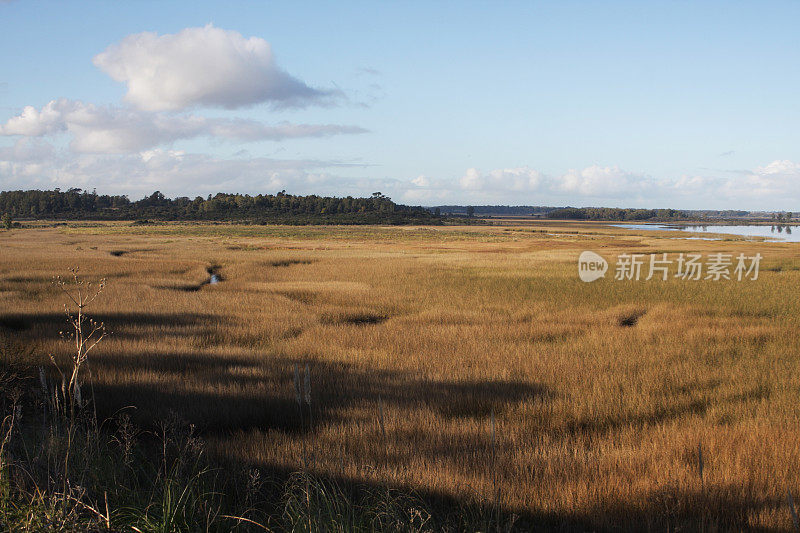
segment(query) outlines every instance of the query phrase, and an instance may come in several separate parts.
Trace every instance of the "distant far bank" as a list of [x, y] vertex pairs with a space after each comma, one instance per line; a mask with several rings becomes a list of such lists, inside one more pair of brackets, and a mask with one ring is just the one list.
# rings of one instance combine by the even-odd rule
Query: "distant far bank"
[[520, 217], [536, 219], [616, 221], [694, 221], [711, 219], [715, 220], [764, 221], [788, 221], [799, 218], [800, 214], [782, 211], [711, 210], [642, 209], [638, 208], [577, 207], [522, 205], [518, 206], [498, 205], [442, 205], [429, 208], [445, 216], [506, 217]]
[[313, 195], [301, 196], [284, 193], [251, 195], [219, 193], [206, 196], [168, 198], [158, 191], [134, 202], [124, 195], [102, 195], [76, 188], [66, 190], [21, 190], [0, 192], [0, 213], [4, 225], [9, 227], [17, 220], [131, 220], [143, 222], [152, 221], [223, 221], [259, 224], [313, 225], [338, 224], [430, 225], [490, 223], [492, 218], [516, 217], [538, 219], [605, 221], [651, 221], [656, 222], [713, 220], [790, 222], [795, 218], [793, 213], [785, 212], [652, 209], [590, 207], [474, 205], [409, 206], [396, 203], [378, 191], [367, 197], [329, 197]]

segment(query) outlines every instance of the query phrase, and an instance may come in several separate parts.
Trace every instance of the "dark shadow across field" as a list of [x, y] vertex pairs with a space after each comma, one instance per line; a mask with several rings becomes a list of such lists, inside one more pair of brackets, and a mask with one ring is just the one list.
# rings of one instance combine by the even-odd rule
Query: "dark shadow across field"
[[305, 365], [309, 364], [315, 425], [340, 419], [349, 407], [382, 403], [388, 407], [413, 408], [422, 407], [434, 410], [446, 417], [487, 417], [493, 408], [499, 412], [508, 404], [533, 400], [545, 401], [552, 394], [540, 385], [510, 381], [476, 382], [421, 379], [413, 373], [357, 368], [347, 364], [300, 361], [279, 358], [225, 357], [200, 353], [137, 354], [111, 355], [99, 352], [93, 360], [93, 370], [101, 374], [132, 375], [154, 373], [164, 378], [164, 382], [183, 383], [191, 391], [166, 388], [159, 384], [125, 383], [96, 386], [98, 409], [109, 416], [124, 406], [134, 406], [142, 416], [133, 415], [142, 423], [165, 416], [172, 411], [204, 433], [216, 433], [247, 429], [278, 430], [295, 432], [301, 430], [298, 408], [294, 395], [295, 366], [303, 382]]
[[[163, 328], [171, 335], [188, 335], [196, 333], [199, 328], [223, 327], [227, 324], [225, 319], [213, 314], [197, 313], [94, 313], [90, 316], [95, 322], [105, 324], [106, 330], [118, 337], [129, 338], [145, 335], [143, 328]], [[65, 313], [48, 313], [32, 314], [9, 313], [0, 315], [0, 333], [11, 333], [32, 339], [53, 339], [59, 337], [59, 332], [68, 329], [69, 325]]]

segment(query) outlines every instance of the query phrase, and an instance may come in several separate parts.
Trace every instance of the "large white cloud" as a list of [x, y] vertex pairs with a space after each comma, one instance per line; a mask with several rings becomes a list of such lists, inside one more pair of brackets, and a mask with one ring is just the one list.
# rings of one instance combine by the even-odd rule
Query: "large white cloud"
[[273, 140], [307, 137], [320, 137], [341, 134], [364, 133], [364, 129], [354, 126], [324, 124], [320, 125], [283, 123], [271, 126], [256, 121], [238, 118], [210, 118], [189, 114], [172, 114], [148, 112], [112, 106], [102, 106], [64, 99], [49, 102], [39, 110], [31, 106], [26, 107], [18, 116], [13, 117], [0, 127], [0, 135], [17, 135], [38, 137], [67, 132], [72, 135], [71, 148], [77, 152], [90, 153], [128, 153], [171, 143], [177, 140], [204, 136], [242, 141]]
[[[13, 145], [0, 144], [0, 189], [70, 187], [96, 188], [104, 192], [137, 194], [159, 189], [171, 195], [221, 191], [262, 192], [283, 188], [302, 193], [357, 194], [362, 190], [386, 190], [388, 182], [333, 176], [328, 169], [346, 166], [333, 161], [281, 160], [259, 157], [238, 157], [248, 151], [240, 149], [236, 157], [227, 159], [204, 154], [192, 154], [170, 149], [175, 141], [200, 137], [238, 141], [280, 140], [366, 132], [363, 128], [348, 125], [276, 123], [272, 125], [249, 119], [232, 117], [207, 118], [187, 111], [195, 107], [236, 108], [265, 102], [277, 108], [330, 103], [340, 97], [339, 91], [314, 89], [278, 68], [268, 43], [260, 38], [244, 38], [241, 34], [208, 26], [201, 28], [189, 28], [172, 35], [142, 33], [128, 36], [93, 59], [96, 66], [127, 86], [126, 105], [98, 105], [64, 98], [56, 99], [39, 108], [29, 106], [0, 125], [0, 136], [18, 137]], [[69, 140], [68, 148], [58, 148], [65, 137]]]
[[201, 28], [187, 28], [175, 34], [160, 35], [148, 32], [130, 35], [94, 57], [94, 64], [117, 81], [126, 83], [128, 90], [124, 100], [142, 109], [152, 111], [178, 110], [199, 106], [221, 107], [230, 109], [266, 102], [278, 107], [301, 107], [311, 104], [328, 103], [338, 95], [336, 91], [316, 89], [293, 77], [277, 66], [269, 42], [257, 37], [244, 38], [239, 32], [225, 30], [208, 25]]

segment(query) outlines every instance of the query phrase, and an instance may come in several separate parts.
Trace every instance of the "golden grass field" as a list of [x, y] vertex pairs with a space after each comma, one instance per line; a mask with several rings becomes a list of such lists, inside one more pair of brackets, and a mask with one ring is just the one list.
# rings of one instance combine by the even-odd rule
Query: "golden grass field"
[[[353, 481], [377, 482], [465, 501], [498, 501], [504, 509], [550, 523], [582, 523], [591, 528], [678, 529], [683, 524], [779, 530], [793, 527], [786, 491], [800, 498], [800, 301], [800, 244], [728, 240], [706, 241], [676, 239], [675, 232], [635, 232], [595, 223], [520, 222], [504, 226], [424, 227], [295, 227], [173, 224], [135, 227], [127, 223], [76, 223], [55, 227], [48, 224], [0, 233], [0, 332], [34, 342], [39, 357], [67, 355], [70, 347], [61, 338], [64, 296], [50, 279], [77, 265], [84, 280], [108, 279], [106, 291], [86, 310], [112, 332], [91, 356], [92, 380], [103, 417], [125, 408], [142, 428], [173, 411], [196, 426], [216, 456], [279, 470], [299, 470], [305, 449], [315, 472]], [[611, 270], [604, 280], [584, 284], [577, 277], [577, 256], [590, 249], [612, 261], [618, 253], [741, 252], [764, 255], [758, 281], [615, 281]], [[294, 368], [310, 369], [313, 427], [303, 432], [295, 399]], [[222, 283], [203, 285], [210, 267], [223, 277]], [[698, 447], [705, 465], [700, 476]]]

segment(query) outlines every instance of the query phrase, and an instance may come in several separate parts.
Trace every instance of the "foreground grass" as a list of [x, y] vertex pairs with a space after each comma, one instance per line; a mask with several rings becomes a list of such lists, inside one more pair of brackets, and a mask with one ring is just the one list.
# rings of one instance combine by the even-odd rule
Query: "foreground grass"
[[[71, 532], [94, 531], [179, 532], [208, 531], [404, 531], [511, 530], [518, 519], [495, 506], [422, 498], [411, 492], [313, 474], [308, 468], [315, 458], [304, 454], [302, 471], [292, 473], [253, 467], [239, 462], [207, 459], [205, 441], [176, 412], [157, 422], [153, 431], [143, 431], [132, 424], [126, 412], [97, 423], [93, 393], [89, 399], [73, 401], [57, 379], [49, 378], [43, 368], [30, 366], [33, 359], [21, 344], [0, 337], [0, 405], [5, 416], [0, 421], [0, 531], [16, 532], [51, 531]], [[310, 409], [309, 381], [299, 385]], [[298, 409], [303, 412], [303, 398], [298, 396]]]
[[[319, 480], [418, 494], [428, 515], [471, 514], [466, 509], [497, 509], [521, 523], [596, 529], [792, 528], [786, 490], [799, 495], [798, 408], [798, 302], [792, 289], [800, 279], [800, 261], [795, 244], [684, 241], [585, 224], [560, 226], [453, 228], [251, 228], [220, 226], [211, 233], [181, 226], [144, 234], [125, 225], [12, 231], [1, 235], [0, 290], [3, 332], [36, 344], [35, 353], [62, 356], [60, 297], [48, 281], [67, 267], [80, 264], [85, 276], [110, 280], [107, 294], [94, 311], [113, 333], [94, 356], [92, 379], [102, 420], [123, 409], [143, 431], [175, 412], [201, 435], [210, 466], [224, 462], [272, 473], [281, 487], [291, 486], [288, 473], [306, 470]], [[765, 257], [760, 278], [751, 282], [601, 281], [585, 285], [576, 278], [576, 256], [587, 248], [611, 258], [620, 252], [759, 252]], [[295, 397], [294, 369], [309, 367], [312, 406], [301, 421]], [[210, 268], [222, 275], [222, 284], [204, 285]]]

